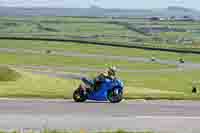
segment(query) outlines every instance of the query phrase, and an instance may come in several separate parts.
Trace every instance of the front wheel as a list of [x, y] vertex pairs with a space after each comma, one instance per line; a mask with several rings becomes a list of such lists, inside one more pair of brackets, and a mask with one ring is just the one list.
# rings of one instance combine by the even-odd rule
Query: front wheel
[[107, 99], [112, 103], [118, 103], [122, 101], [123, 97], [123, 93], [121, 88], [113, 88], [113, 89], [108, 91], [107, 95]]
[[84, 92], [78, 89], [76, 90], [75, 90], [73, 94], [73, 98], [75, 102], [85, 102], [87, 100], [87, 96], [88, 95], [84, 94]]

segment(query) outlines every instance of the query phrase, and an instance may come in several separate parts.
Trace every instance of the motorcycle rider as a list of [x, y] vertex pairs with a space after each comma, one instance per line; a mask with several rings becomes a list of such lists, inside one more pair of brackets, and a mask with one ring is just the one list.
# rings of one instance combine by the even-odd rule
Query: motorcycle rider
[[115, 66], [111, 66], [113, 67], [109, 67], [106, 71], [102, 72], [95, 78], [97, 80], [95, 81], [100, 81], [106, 79], [104, 78], [112, 79], [112, 80], [116, 78], [116, 72], [117, 70]]
[[99, 86], [102, 82], [103, 81], [106, 79], [110, 79], [112, 80], [116, 79], [116, 75], [117, 69], [115, 66], [110, 66], [112, 67], [109, 67], [106, 71], [102, 72], [95, 77], [94, 80], [90, 80], [86, 78], [82, 78], [81, 80], [87, 85], [89, 85], [92, 90], [93, 91], [97, 91]]

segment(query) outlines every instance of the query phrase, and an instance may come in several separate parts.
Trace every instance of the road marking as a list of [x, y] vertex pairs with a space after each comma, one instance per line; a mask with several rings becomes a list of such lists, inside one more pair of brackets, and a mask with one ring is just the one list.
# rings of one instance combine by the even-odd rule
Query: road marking
[[137, 116], [134, 118], [139, 119], [187, 119], [196, 120], [200, 120], [200, 116]]

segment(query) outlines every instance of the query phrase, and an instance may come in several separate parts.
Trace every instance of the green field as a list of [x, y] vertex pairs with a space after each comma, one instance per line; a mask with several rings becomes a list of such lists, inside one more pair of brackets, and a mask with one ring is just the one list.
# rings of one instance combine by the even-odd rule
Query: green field
[[67, 42], [58, 42], [38, 41], [34, 41], [16, 40], [0, 40], [0, 48], [10, 48], [27, 49], [38, 50], [43, 51], [44, 54], [46, 50], [57, 51], [62, 51], [79, 53], [88, 54], [95, 54], [102, 55], [100, 54], [107, 55], [122, 56], [141, 57], [149, 58], [150, 59], [151, 57], [155, 57], [159, 59], [172, 60], [177, 60], [180, 58], [184, 58], [186, 61], [191, 62], [200, 62], [200, 55], [188, 54], [177, 53], [169, 52], [155, 51], [147, 50], [143, 50], [131, 48], [112, 47], [110, 46], [99, 46], [92, 44], [86, 44]]
[[[200, 99], [200, 94], [192, 94], [192, 88], [194, 85], [198, 88], [200, 88], [200, 80], [199, 76], [200, 72], [196, 70], [197, 71], [193, 70], [189, 71], [182, 71], [172, 72], [154, 73], [150, 73], [146, 72], [142, 73], [128, 73], [122, 72], [118, 74], [118, 77], [124, 81], [126, 87], [125, 88], [125, 98], [130, 99], [178, 99]], [[91, 77], [95, 77], [95, 73], [88, 73]]]
[[[0, 52], [0, 64], [5, 65], [27, 65], [42, 66], [40, 65], [49, 66], [54, 72], [54, 67], [73, 67], [100, 68], [105, 68], [111, 65], [115, 65], [121, 68], [128, 70], [135, 70], [136, 72], [126, 73], [128, 72], [119, 72], [118, 76], [125, 82], [125, 97], [128, 99], [142, 98], [151, 99], [199, 99], [199, 95], [193, 95], [191, 92], [193, 84], [199, 86], [200, 81], [199, 74], [200, 74], [198, 70], [183, 71], [171, 72], [156, 72], [157, 70], [161, 69], [176, 68], [172, 65], [163, 65], [156, 63], [130, 62], [121, 60], [109, 59], [83, 58], [79, 57], [74, 57], [62, 56], [47, 54], [44, 52], [40, 54], [20, 53], [21, 52], [15, 53]], [[2, 82], [0, 86], [1, 93], [0, 93], [2, 97], [30, 97], [53, 98], [71, 98], [71, 95], [80, 82], [81, 81], [58, 79], [50, 78], [46, 76], [36, 75], [32, 75], [31, 73], [27, 73], [20, 70], [23, 76], [19, 80], [10, 82]], [[0, 48], [28, 49], [44, 51], [46, 50], [57, 51], [62, 51], [86, 54], [109, 55], [136, 57], [143, 57], [150, 58], [150, 56], [154, 56], [157, 58], [175, 60], [179, 58], [181, 54], [163, 52], [149, 51], [135, 49], [125, 48], [106, 47], [100, 46], [96, 46], [92, 44], [84, 45], [86, 44], [70, 43], [53, 42], [37, 41], [22, 41], [4, 40], [0, 40]], [[192, 62], [193, 61], [197, 62], [200, 56], [194, 55], [184, 55], [187, 60]], [[81, 70], [77, 69], [70, 71], [66, 69], [61, 72], [72, 73], [81, 73]], [[155, 70], [155, 72], [141, 72], [137, 73], [136, 69], [137, 70]], [[89, 72], [85, 74], [91, 77], [95, 76], [97, 72]], [[30, 83], [32, 87], [29, 88]], [[14, 90], [16, 91], [9, 91]]]
[[102, 42], [115, 43], [125, 45], [136, 45], [152, 47], [165, 48], [169, 48], [191, 50], [199, 50], [200, 44], [200, 36], [199, 38], [200, 30], [199, 21], [164, 21], [150, 21], [143, 19], [123, 19], [101, 18], [95, 18], [61, 17], [23, 17], [19, 18], [15, 17], [0, 17], [0, 36], [9, 36], [41, 38], [59, 38], [63, 39], [84, 40], [89, 41]]
[[[30, 68], [30, 70], [16, 67], [17, 66], [45, 66], [54, 72], [78, 74], [83, 74], [81, 68], [93, 69], [89, 72], [84, 72], [84, 74], [94, 78], [97, 73], [93, 70], [105, 69], [109, 66], [114, 65], [121, 70], [117, 76], [125, 82], [125, 98], [130, 99], [200, 99], [200, 94], [192, 94], [192, 86], [194, 85], [200, 88], [200, 74], [199, 70], [185, 69], [182, 71], [178, 71], [175, 65], [160, 64], [155, 62], [130, 61], [125, 58], [129, 57], [134, 58], [139, 57], [147, 59], [150, 61], [152, 57], [163, 60], [178, 61], [181, 57], [187, 62], [191, 62], [200, 63], [200, 55], [194, 54], [184, 54], [169, 52], [156, 51], [117, 47], [105, 46], [98, 46], [94, 44], [85, 44], [69, 42], [32, 41], [24, 40], [0, 40], [0, 64], [4, 66], [8, 65], [14, 67], [18, 73], [13, 73], [0, 66], [0, 97], [25, 97], [54, 98], [72, 98], [73, 90], [79, 85], [80, 81], [63, 79], [33, 74], [31, 72], [39, 69]], [[34, 37], [43, 37], [54, 38], [76, 37], [73, 39], [92, 39], [96, 41], [121, 42], [130, 41], [135, 38], [134, 43], [139, 40], [144, 43], [143, 45], [158, 47], [185, 49], [192, 50], [190, 49], [198, 50], [199, 45], [196, 37], [195, 45], [168, 43], [161, 43], [162, 39], [159, 41], [160, 38], [175, 38], [181, 36], [189, 37], [191, 33], [168, 32], [149, 35], [142, 33], [139, 28], [144, 27], [148, 25], [162, 27], [169, 25], [175, 28], [184, 28], [185, 25], [188, 28], [198, 28], [198, 22], [162, 22], [158, 23], [141, 20], [130, 22], [127, 24], [121, 20], [116, 20], [114, 21], [110, 18], [75, 18], [69, 17], [47, 18], [43, 17], [31, 18], [10, 18], [2, 17], [0, 23], [0, 35], [9, 36], [23, 36], [30, 35]], [[76, 54], [80, 56], [68, 55], [57, 55], [53, 52], [63, 52]], [[124, 58], [99, 58], [100, 55], [109, 56], [121, 56]], [[35, 53], [25, 52], [25, 50], [29, 50], [38, 51]], [[89, 57], [82, 57], [84, 54], [89, 55], [96, 55]], [[9, 50], [17, 50], [14, 52], [9, 52]], [[89, 36], [89, 38], [83, 38], [83, 36]], [[64, 68], [62, 70], [56, 68], [58, 67]], [[48, 71], [48, 69], [43, 69], [42, 71]], [[153, 40], [156, 36], [158, 40]], [[50, 50], [50, 54], [46, 52]], [[66, 68], [73, 68], [71, 70]]]
[[191, 71], [187, 72], [180, 72], [153, 74], [143, 73], [145, 74], [136, 74], [132, 75], [128, 73], [121, 73], [119, 76], [123, 79], [124, 79], [127, 86], [126, 95], [127, 98], [138, 98], [155, 99], [199, 99], [200, 94], [194, 95], [192, 93], [192, 85], [196, 85], [199, 89], [200, 85], [199, 71]]
[[[194, 84], [200, 87], [199, 71], [193, 71], [189, 72], [163, 73], [158, 74], [148, 73], [119, 73], [118, 76], [124, 81], [125, 85], [125, 98], [128, 99], [200, 99], [200, 94], [192, 94], [192, 85]], [[1, 81], [0, 88], [0, 97], [9, 97], [42, 98], [72, 98], [72, 93], [77, 87], [81, 82], [77, 80], [68, 80], [57, 78], [50, 77], [43, 75], [34, 75], [29, 72], [23, 72], [22, 70], [18, 70], [21, 76], [17, 80], [13, 81], [12, 80], [8, 81]], [[86, 73], [92, 77], [96, 74], [94, 73]]]
[[49, 78], [48, 76], [38, 75], [33, 75], [29, 73], [27, 73], [21, 72], [22, 76], [21, 78], [16, 81], [13, 81], [1, 82], [0, 89], [0, 97], [15, 97], [34, 98], [63, 98], [68, 97], [66, 98], [71, 98], [72, 93], [75, 86], [78, 86], [79, 81], [71, 80], [67, 80], [56, 78]]

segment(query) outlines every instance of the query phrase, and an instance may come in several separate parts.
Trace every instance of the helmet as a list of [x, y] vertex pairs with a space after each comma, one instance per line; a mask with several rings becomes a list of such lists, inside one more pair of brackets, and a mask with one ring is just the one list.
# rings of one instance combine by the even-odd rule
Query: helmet
[[117, 69], [115, 66], [111, 66], [113, 67], [109, 67], [108, 70], [108, 74], [114, 76], [116, 75]]

